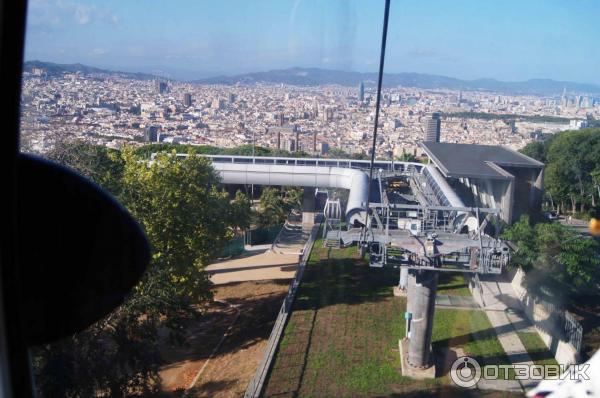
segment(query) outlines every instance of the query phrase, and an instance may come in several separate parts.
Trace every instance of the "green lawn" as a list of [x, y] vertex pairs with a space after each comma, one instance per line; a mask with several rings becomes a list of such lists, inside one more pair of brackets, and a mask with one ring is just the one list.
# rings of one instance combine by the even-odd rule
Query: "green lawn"
[[471, 296], [468, 286], [468, 282], [463, 273], [445, 272], [440, 272], [438, 286], [438, 294], [444, 294], [458, 296]]
[[526, 349], [531, 358], [536, 365], [556, 365], [558, 364], [540, 337], [537, 332], [517, 332], [519, 338]]
[[[369, 268], [364, 260], [359, 259], [356, 248], [336, 249], [323, 248], [321, 242], [317, 241], [313, 250], [288, 323], [270, 374], [266, 382], [265, 396], [331, 397], [336, 396], [384, 396], [407, 393], [421, 395], [440, 394], [452, 396], [481, 395], [482, 391], [470, 391], [453, 388], [445, 374], [449, 367], [443, 356], [447, 353], [446, 347], [462, 347], [466, 354], [474, 355], [485, 363], [509, 363], [485, 315], [482, 311], [436, 309], [433, 346], [441, 375], [434, 380], [417, 381], [401, 376], [398, 340], [404, 336], [405, 328], [403, 316], [406, 306], [405, 298], [393, 297], [392, 288], [397, 282], [398, 270]], [[457, 285], [456, 281], [448, 280], [449, 285]]]

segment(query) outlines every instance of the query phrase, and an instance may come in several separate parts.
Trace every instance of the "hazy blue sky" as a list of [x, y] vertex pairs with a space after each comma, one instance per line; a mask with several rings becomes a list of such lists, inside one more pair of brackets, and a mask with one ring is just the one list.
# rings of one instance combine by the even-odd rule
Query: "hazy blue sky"
[[[101, 0], [29, 0], [29, 7], [25, 58], [68, 63], [79, 62], [90, 65], [151, 72], [166, 71], [172, 74], [188, 75], [191, 70], [203, 75], [226, 74], [299, 66], [373, 72], [377, 70], [384, 0], [270, 0]], [[493, 78], [504, 80], [522, 80], [532, 78], [548, 78], [600, 84], [600, 22], [600, 0], [563, 1], [539, 0], [461, 0], [420, 1], [392, 0], [385, 72], [414, 72], [439, 74], [468, 79]]]

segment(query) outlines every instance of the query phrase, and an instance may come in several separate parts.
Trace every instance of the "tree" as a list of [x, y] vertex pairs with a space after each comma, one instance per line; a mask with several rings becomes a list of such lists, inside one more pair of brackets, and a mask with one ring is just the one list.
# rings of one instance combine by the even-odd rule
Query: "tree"
[[170, 153], [175, 150], [178, 153], [185, 153], [192, 152], [196, 154], [204, 154], [211, 155], [224, 153], [223, 152], [222, 148], [218, 148], [213, 146], [201, 145], [200, 146], [194, 145], [181, 144], [159, 143], [153, 143], [144, 145], [133, 150], [135, 155], [145, 159], [149, 159], [153, 153], [162, 152]]
[[561, 132], [542, 142], [531, 143], [522, 149], [523, 153], [546, 163], [546, 169], [544, 182], [547, 193], [553, 204], [559, 204], [558, 209], [565, 211], [565, 203], [569, 203], [571, 211], [584, 213], [588, 206], [596, 207], [596, 192], [600, 195], [598, 175], [594, 176], [595, 170], [600, 170], [600, 129], [596, 128], [581, 129], [583, 130]]
[[303, 194], [303, 189], [296, 187], [283, 187], [284, 195], [284, 207], [287, 214], [293, 211], [297, 212], [301, 212], [302, 208]]
[[566, 275], [565, 282], [569, 284], [576, 295], [597, 294], [598, 288], [600, 281], [600, 244], [595, 239], [588, 237], [581, 237], [571, 232], [569, 237], [561, 241], [561, 249], [557, 259], [564, 267]]
[[537, 257], [537, 251], [534, 230], [530, 223], [530, 219], [528, 215], [522, 215], [519, 220], [503, 232], [502, 238], [510, 241], [516, 245], [518, 249], [512, 256], [512, 262], [520, 266], [527, 271], [533, 266], [533, 263]]
[[411, 162], [417, 162], [417, 158], [412, 154], [408, 153], [404, 153], [396, 159], [400, 160], [398, 161]]
[[73, 144], [76, 150], [62, 152], [70, 164], [95, 177], [111, 186], [119, 186], [117, 190], [120, 199], [145, 230], [152, 247], [152, 261], [144, 277], [122, 305], [109, 315], [86, 330], [62, 341], [36, 348], [33, 352], [33, 362], [39, 396], [93, 396], [99, 393], [110, 396], [122, 396], [148, 393], [156, 390], [158, 385], [158, 371], [162, 361], [159, 350], [159, 327], [168, 331], [168, 343], [181, 343], [187, 320], [200, 316], [199, 308], [211, 298], [210, 284], [203, 268], [222, 248], [233, 235], [233, 228], [248, 226], [247, 199], [240, 194], [231, 202], [226, 193], [217, 190], [218, 176], [206, 159], [190, 156], [182, 160], [170, 154], [160, 153], [150, 165], [128, 149], [113, 154], [119, 158], [115, 162], [123, 167], [116, 175], [106, 174], [105, 151]]
[[535, 141], [526, 145], [521, 151], [524, 154], [535, 159], [544, 163], [546, 162], [546, 153], [547, 149], [548, 141]]
[[183, 160], [177, 158], [174, 154], [158, 154], [150, 166], [145, 162], [140, 162], [131, 152], [124, 152], [126, 163], [123, 180], [123, 202], [135, 218], [140, 221], [150, 241], [156, 265], [169, 270], [174, 284], [181, 286], [183, 294], [195, 301], [202, 301], [209, 298], [208, 280], [202, 268], [216, 256], [233, 235], [229, 227], [236, 224], [233, 212], [226, 193], [218, 191], [216, 187], [219, 182], [219, 177], [212, 167], [209, 160], [192, 154]]
[[[595, 169], [590, 173], [592, 181], [592, 184], [596, 191], [597, 191], [599, 199], [600, 199], [600, 165], [597, 166], [599, 167]], [[592, 192], [592, 206], [596, 207], [595, 206], [596, 204], [594, 198], [594, 192]]]
[[46, 157], [51, 160], [74, 169], [84, 176], [88, 178], [108, 191], [115, 196], [119, 195], [121, 188], [121, 180], [124, 168], [124, 162], [119, 151], [105, 147], [89, 144], [83, 141], [78, 141], [70, 142], [63, 140], [58, 140], [55, 144], [53, 149], [46, 154]]
[[338, 148], [330, 148], [329, 152], [328, 153], [328, 157], [334, 159], [340, 158], [342, 159], [351, 157], [349, 154]]
[[595, 190], [593, 185], [592, 172], [600, 166], [600, 129], [584, 129], [584, 130], [564, 132], [556, 135], [547, 146], [546, 156], [547, 164], [545, 176], [545, 185], [547, 190], [552, 196], [555, 201], [570, 202], [572, 213], [576, 212], [578, 208], [582, 213], [590, 202], [591, 196]]
[[600, 282], [600, 244], [593, 238], [579, 236], [569, 228], [557, 223], [542, 222], [532, 225], [528, 216], [524, 215], [515, 223], [503, 233], [502, 237], [509, 240], [517, 245], [518, 249], [512, 256], [511, 262], [520, 266], [527, 272], [526, 283], [530, 292], [549, 300], [575, 300], [579, 295], [597, 293], [597, 287]]
[[232, 223], [238, 228], [242, 230], [249, 229], [253, 214], [252, 213], [251, 204], [249, 198], [239, 190], [236, 192], [234, 200], [231, 202], [232, 210]]
[[262, 190], [260, 201], [260, 211], [258, 215], [258, 224], [262, 227], [266, 227], [283, 224], [287, 214], [285, 210], [285, 204], [278, 190], [274, 188], [269, 187]]

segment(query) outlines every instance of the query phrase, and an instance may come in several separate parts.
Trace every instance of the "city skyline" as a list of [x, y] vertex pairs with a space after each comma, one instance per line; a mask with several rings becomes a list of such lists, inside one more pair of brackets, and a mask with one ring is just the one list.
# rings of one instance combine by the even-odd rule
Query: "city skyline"
[[[183, 1], [169, 3], [153, 1], [144, 2], [32, 0], [29, 5], [25, 58], [64, 63], [82, 63], [117, 70], [176, 75], [180, 78], [193, 74], [199, 79], [211, 76], [228, 75], [294, 67], [313, 67], [363, 72], [376, 72], [377, 67], [383, 7], [360, 1], [319, 3], [310, 1], [255, 2], [248, 4], [243, 2], [211, 3], [209, 8], [200, 3]], [[413, 72], [449, 76], [464, 79], [492, 78], [503, 81], [519, 81], [542, 78], [599, 84], [600, 78], [594, 72], [600, 65], [600, 55], [590, 52], [600, 29], [593, 19], [600, 9], [600, 5], [592, 2], [505, 2], [501, 4], [476, 2], [411, 4], [394, 1], [391, 8], [386, 73]]]
[[[88, 65], [80, 63], [63, 64], [40, 60], [24, 60], [24, 69], [29, 70], [33, 68], [50, 68], [56, 71], [71, 72], [78, 70], [89, 74], [93, 69], [100, 73], [132, 75], [137, 75], [143, 79], [163, 79], [198, 84], [232, 84], [237, 81], [252, 81], [270, 84], [277, 84], [282, 83], [291, 85], [310, 86], [329, 85], [354, 86], [356, 82], [363, 83], [370, 83], [374, 87], [376, 77], [375, 73], [338, 70], [319, 68], [304, 68], [294, 67], [235, 75], [218, 75], [201, 78], [188, 78], [161, 73], [155, 74], [149, 73], [133, 68], [129, 70], [104, 68], [96, 65]], [[600, 85], [591, 83], [568, 81], [561, 81], [550, 79], [530, 79], [522, 81], [505, 81], [489, 78], [469, 80], [463, 80], [450, 76], [418, 73], [412, 72], [394, 73], [384, 72], [384, 86], [402, 86], [418, 88], [470, 90], [477, 91], [483, 90], [509, 94], [528, 94], [544, 96], [549, 95], [580, 94], [597, 95], [600, 91]], [[290, 78], [306, 78], [306, 82], [290, 82]], [[411, 80], [410, 84], [405, 84], [398, 80], [406, 79]], [[280, 79], [279, 83], [268, 78], [272, 74], [271, 78]], [[315, 78], [322, 81], [314, 82]], [[336, 79], [327, 80], [332, 77]]]

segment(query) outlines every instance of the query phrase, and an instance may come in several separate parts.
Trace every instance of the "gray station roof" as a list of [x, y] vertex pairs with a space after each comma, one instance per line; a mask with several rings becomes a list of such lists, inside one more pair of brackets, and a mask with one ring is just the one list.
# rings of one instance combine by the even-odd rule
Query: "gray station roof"
[[473, 178], [504, 179], [511, 178], [510, 174], [502, 169], [502, 167], [543, 168], [544, 164], [536, 160], [511, 149], [501, 146], [495, 146], [468, 144], [421, 142], [421, 146], [442, 173], [447, 177], [459, 178], [462, 177]]

